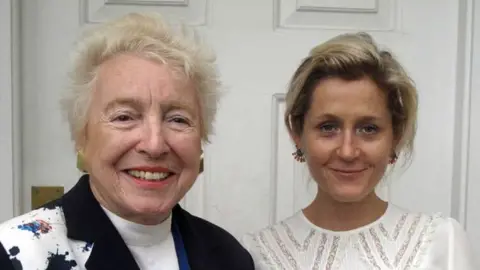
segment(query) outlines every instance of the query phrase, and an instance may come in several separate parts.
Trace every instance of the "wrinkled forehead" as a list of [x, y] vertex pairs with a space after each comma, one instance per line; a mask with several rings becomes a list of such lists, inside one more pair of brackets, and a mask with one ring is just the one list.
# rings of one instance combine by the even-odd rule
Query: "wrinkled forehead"
[[130, 103], [141, 104], [160, 104], [171, 103], [177, 106], [187, 106], [194, 110], [197, 105], [197, 99], [194, 84], [185, 75], [165, 64], [155, 61], [134, 56], [125, 55], [116, 57], [107, 61], [100, 66], [93, 94], [93, 103], [98, 106], [107, 107], [117, 104], [126, 104]]

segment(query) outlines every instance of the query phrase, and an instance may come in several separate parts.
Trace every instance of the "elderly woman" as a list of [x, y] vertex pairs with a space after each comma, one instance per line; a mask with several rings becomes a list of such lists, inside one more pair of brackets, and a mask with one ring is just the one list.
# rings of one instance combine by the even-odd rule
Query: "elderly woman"
[[431, 269], [468, 270], [479, 269], [474, 266], [467, 238], [461, 226], [454, 220], [439, 214], [415, 213], [381, 200], [374, 191], [388, 167], [395, 164], [398, 156], [403, 155], [408, 162], [411, 154], [416, 127], [417, 107], [417, 91], [413, 83], [397, 60], [387, 51], [379, 50], [370, 36], [365, 33], [340, 35], [312, 49], [294, 74], [289, 87], [286, 100], [285, 124], [297, 149], [293, 155], [298, 162], [305, 162], [318, 188], [315, 199], [305, 209], [278, 223], [244, 237], [243, 242], [254, 258], [257, 269], [335, 269], [339, 270], [364, 269]]
[[222, 229], [183, 210], [178, 203], [195, 182], [199, 172], [202, 141], [207, 143], [216, 109], [219, 84], [213, 56], [195, 39], [191, 39], [186, 35], [177, 34], [156, 15], [130, 14], [116, 20], [99, 26], [87, 32], [79, 42], [73, 67], [71, 92], [64, 103], [76, 149], [84, 159], [85, 168], [87, 172], [67, 194], [43, 207], [8, 221], [0, 226], [0, 269], [129, 269], [236, 269], [240, 270], [253, 269], [253, 259], [234, 237]]

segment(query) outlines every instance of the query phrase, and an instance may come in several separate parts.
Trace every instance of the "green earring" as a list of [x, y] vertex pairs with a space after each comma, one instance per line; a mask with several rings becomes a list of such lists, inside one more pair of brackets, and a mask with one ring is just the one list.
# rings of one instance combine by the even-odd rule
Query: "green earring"
[[87, 172], [85, 168], [85, 164], [84, 157], [83, 153], [80, 151], [78, 151], [77, 154], [77, 163], [76, 165], [78, 170], [82, 171], [81, 172], [85, 173]]

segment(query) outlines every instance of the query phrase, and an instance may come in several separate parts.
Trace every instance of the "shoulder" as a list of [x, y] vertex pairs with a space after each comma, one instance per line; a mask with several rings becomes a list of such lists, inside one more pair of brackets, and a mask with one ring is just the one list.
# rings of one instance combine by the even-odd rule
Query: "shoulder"
[[389, 209], [385, 219], [384, 218], [384, 223], [388, 224], [390, 228], [396, 228], [394, 233], [400, 235], [399, 239], [401, 240], [405, 238], [417, 237], [421, 239], [423, 243], [430, 243], [434, 240], [442, 238], [452, 233], [461, 233], [463, 230], [458, 222], [454, 219], [449, 217], [443, 213], [439, 212], [426, 212], [410, 211], [398, 206], [392, 205]]
[[450, 264], [455, 264], [457, 269], [473, 269], [473, 256], [470, 242], [468, 239], [467, 233], [462, 225], [456, 220], [450, 217], [443, 217], [437, 224], [434, 233], [431, 238], [431, 254], [439, 260], [445, 260], [445, 263]]
[[263, 241], [268, 238], [269, 239], [272, 237], [278, 237], [282, 238], [286, 235], [293, 233], [304, 232], [310, 231], [310, 228], [307, 223], [301, 211], [299, 211], [284, 219], [270, 225], [268, 225], [255, 231], [250, 232], [242, 236], [241, 241], [244, 246], [251, 247], [251, 245], [259, 241]]
[[253, 269], [253, 261], [249, 253], [240, 243], [235, 237], [224, 229], [217, 225], [216, 225], [209, 221], [191, 214], [187, 211], [178, 207], [174, 209], [174, 215], [176, 214], [182, 224], [178, 225], [184, 227], [182, 234], [185, 232], [194, 239], [199, 239], [213, 248], [218, 253], [219, 251], [222, 255], [223, 259], [230, 258], [237, 263], [239, 267], [242, 265], [247, 268], [238, 268], [241, 269]]
[[214, 239], [218, 241], [218, 245], [235, 247], [240, 246], [239, 243], [234, 236], [219, 226], [214, 224], [207, 220], [191, 214], [187, 211], [183, 209], [180, 209], [179, 212], [188, 223], [191, 227], [193, 231], [206, 237]]
[[464, 229], [462, 225], [455, 219], [442, 214], [439, 214], [439, 218], [437, 220], [436, 225], [435, 236], [438, 238], [446, 238], [443, 240], [446, 240], [450, 238], [450, 237], [461, 236], [466, 234]]
[[0, 256], [11, 258], [12, 262], [19, 261], [28, 261], [33, 262], [37, 257], [40, 261], [49, 256], [48, 251], [55, 250], [59, 239], [66, 238], [66, 228], [61, 207], [52, 205], [51, 207], [44, 207], [13, 218], [1, 224], [0, 225], [0, 245], [4, 247], [0, 251], [5, 254]]
[[65, 228], [65, 223], [62, 208], [57, 205], [52, 205], [47, 207], [43, 207], [13, 218], [5, 222], [0, 224], [0, 241], [9, 238], [12, 234], [19, 238], [25, 237], [29, 239], [33, 236], [38, 237], [62, 230]]
[[413, 231], [414, 237], [418, 239], [418, 249], [417, 264], [430, 269], [437, 267], [444, 269], [460, 269], [471, 270], [476, 269], [474, 266], [471, 248], [466, 232], [461, 224], [455, 219], [439, 212], [434, 213], [412, 212], [401, 209], [406, 225], [405, 232], [406, 236], [411, 236]]
[[287, 247], [290, 245], [284, 243], [298, 243], [293, 239], [308, 239], [313, 240], [311, 230], [300, 211], [289, 217], [272, 224], [266, 226], [255, 231], [248, 232], [241, 237], [241, 242], [251, 255], [255, 264], [255, 269], [273, 269], [284, 268], [278, 254], [282, 252], [277, 248], [280, 246]]
[[420, 237], [425, 237], [434, 235], [437, 232], [438, 228], [443, 226], [451, 222], [450, 218], [440, 212], [429, 212], [411, 211], [396, 205], [390, 204], [388, 209], [382, 220], [383, 225], [390, 229], [395, 229], [394, 233], [400, 235], [399, 239], [402, 239], [402, 234], [406, 237], [410, 237], [415, 234]]
[[455, 219], [448, 217], [444, 217], [438, 224], [434, 234], [431, 239], [430, 251], [426, 261], [432, 264], [437, 263], [445, 267], [451, 267], [447, 269], [459, 269], [470, 270], [477, 269], [478, 262], [475, 261], [471, 245], [466, 232], [462, 225]]

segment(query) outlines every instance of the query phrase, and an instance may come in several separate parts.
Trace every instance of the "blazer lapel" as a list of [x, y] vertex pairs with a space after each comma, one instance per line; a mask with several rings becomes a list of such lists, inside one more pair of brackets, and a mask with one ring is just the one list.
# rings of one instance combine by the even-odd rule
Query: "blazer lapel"
[[93, 248], [85, 266], [90, 270], [104, 270], [113, 269], [140, 270], [133, 256], [120, 235], [95, 198], [90, 188], [89, 179], [88, 175], [84, 175], [72, 189], [64, 195], [61, 202], [64, 212], [67, 230], [67, 236], [72, 239], [83, 241], [93, 244]]
[[91, 254], [85, 265], [86, 269], [93, 270], [123, 269], [134, 270], [140, 270], [136, 262], [128, 248], [116, 230], [114, 231], [106, 231], [104, 235], [96, 240], [92, 249]]
[[181, 208], [178, 204], [173, 210], [173, 219], [178, 225], [180, 232], [182, 236], [190, 267], [192, 270], [201, 269], [217, 269], [213, 266], [216, 263], [209, 261], [209, 255], [211, 251], [216, 247], [212, 245], [212, 241], [207, 239], [203, 236], [201, 231], [195, 226], [192, 216]]

